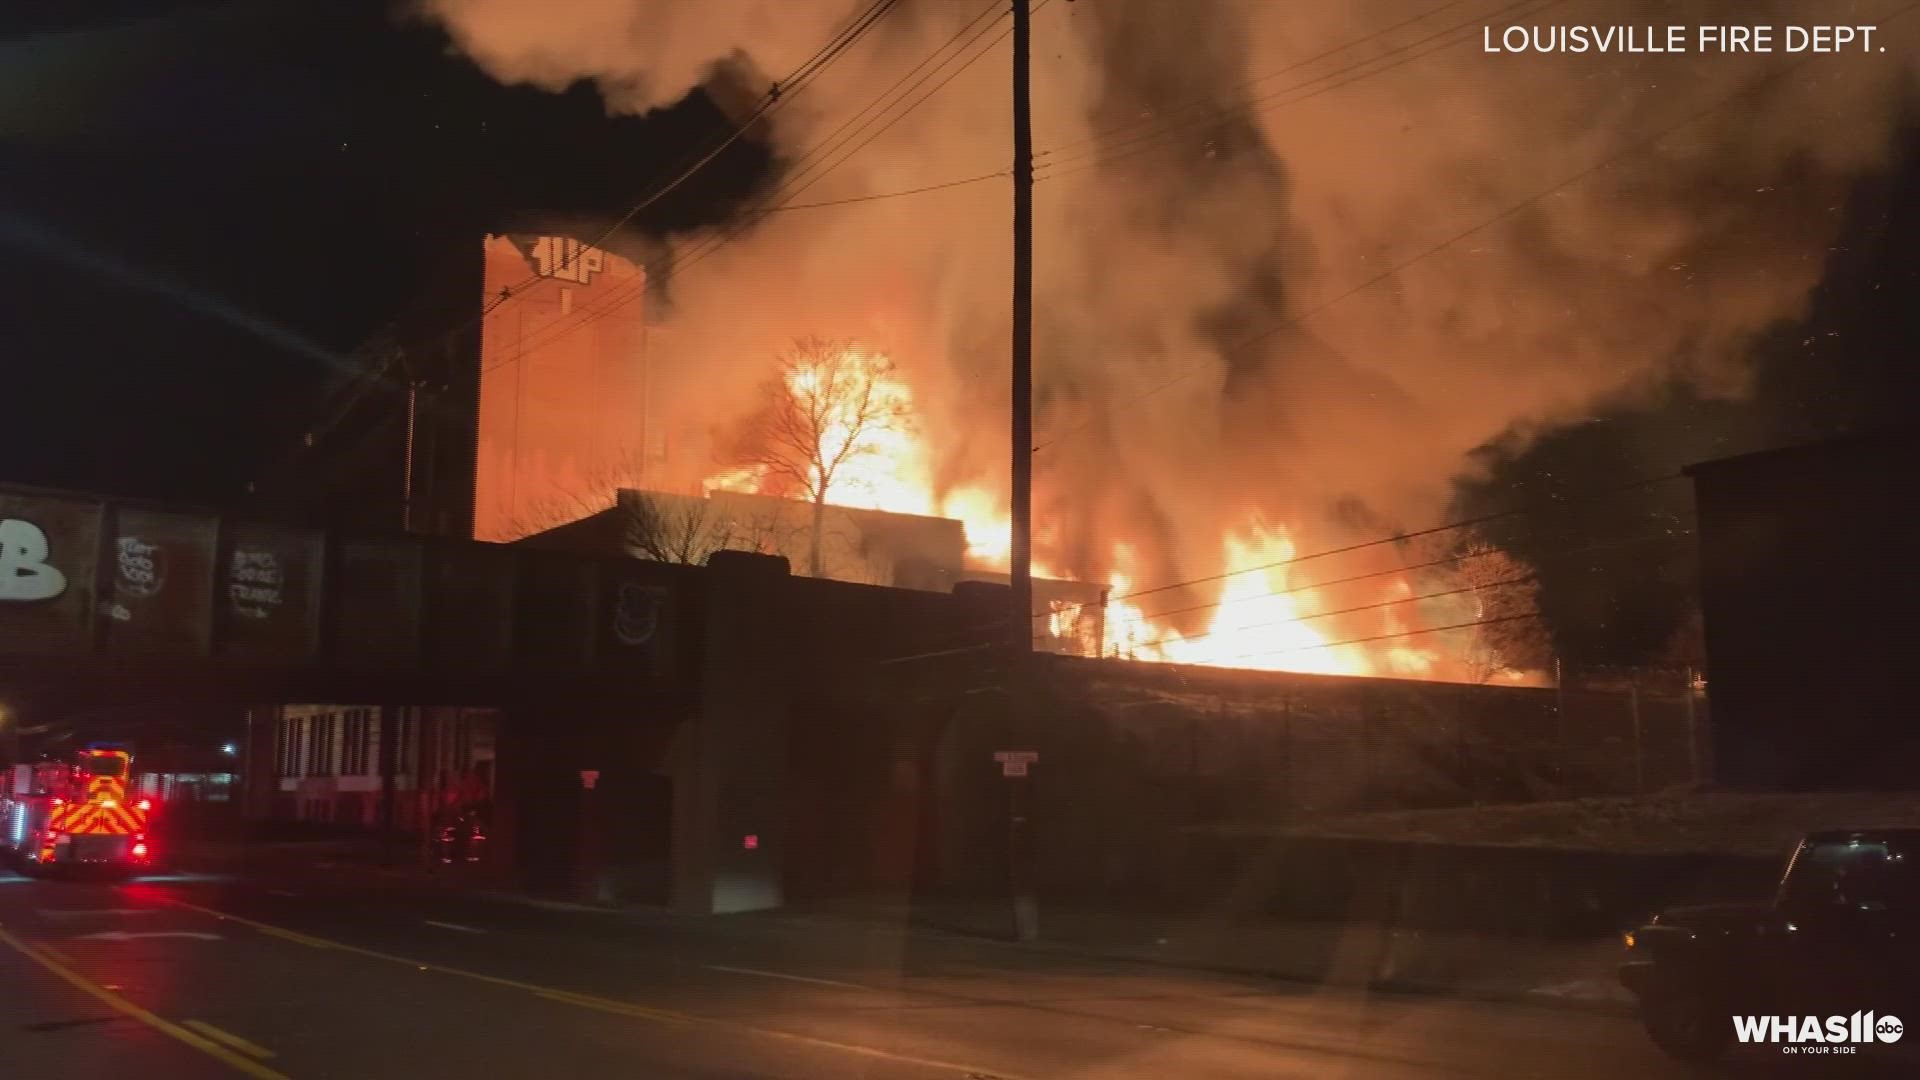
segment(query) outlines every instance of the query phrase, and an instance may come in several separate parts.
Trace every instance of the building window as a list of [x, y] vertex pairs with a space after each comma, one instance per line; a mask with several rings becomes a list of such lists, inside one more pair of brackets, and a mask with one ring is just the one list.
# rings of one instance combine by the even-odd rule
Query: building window
[[371, 746], [373, 730], [372, 711], [368, 706], [347, 710], [344, 716], [340, 771], [342, 775], [365, 776], [371, 772], [372, 757]]
[[313, 737], [311, 741], [311, 753], [308, 776], [328, 776], [334, 774], [334, 754], [336, 714], [328, 711], [313, 718]]

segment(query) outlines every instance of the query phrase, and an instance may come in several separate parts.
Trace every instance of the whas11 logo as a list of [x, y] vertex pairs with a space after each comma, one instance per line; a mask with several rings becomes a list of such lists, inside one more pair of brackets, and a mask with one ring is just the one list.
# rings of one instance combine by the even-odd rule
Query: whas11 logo
[[1821, 1017], [1810, 1015], [1732, 1016], [1737, 1039], [1742, 1043], [1771, 1043], [1780, 1045], [1784, 1054], [1853, 1054], [1862, 1045], [1897, 1042], [1903, 1036], [1904, 1026], [1897, 1016], [1868, 1012]]

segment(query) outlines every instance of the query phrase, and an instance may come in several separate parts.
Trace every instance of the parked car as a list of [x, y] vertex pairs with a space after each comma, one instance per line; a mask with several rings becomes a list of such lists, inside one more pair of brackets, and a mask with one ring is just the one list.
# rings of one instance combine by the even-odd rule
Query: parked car
[[[1778, 1035], [1777, 1016], [1802, 1032], [1811, 1017], [1821, 1029], [1816, 1053], [1888, 1053], [1901, 1036], [1899, 1016], [1920, 1016], [1920, 871], [1920, 829], [1812, 832], [1795, 847], [1771, 902], [1713, 904], [1669, 909], [1626, 936], [1628, 956], [1620, 971], [1621, 981], [1638, 999], [1643, 1022], [1654, 1043], [1674, 1057], [1695, 1062], [1715, 1059], [1725, 1052], [1743, 1023], [1749, 1030], [1745, 1041], [1805, 1041]], [[1755, 1022], [1766, 1022], [1771, 1039], [1750, 1038]], [[1828, 1020], [1838, 1017], [1838, 1029], [1827, 1030]]]

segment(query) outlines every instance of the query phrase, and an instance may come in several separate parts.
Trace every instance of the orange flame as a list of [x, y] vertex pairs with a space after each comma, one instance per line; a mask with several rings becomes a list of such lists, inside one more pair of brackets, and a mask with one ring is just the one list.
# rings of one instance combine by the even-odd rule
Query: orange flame
[[[1136, 660], [1335, 675], [1428, 679], [1448, 677], [1457, 668], [1440, 649], [1444, 642], [1418, 639], [1407, 620], [1415, 590], [1404, 576], [1389, 581], [1377, 600], [1328, 612], [1319, 588], [1293, 584], [1291, 562], [1299, 555], [1289, 529], [1255, 515], [1222, 538], [1219, 578], [1184, 592], [1154, 590], [1138, 596], [1136, 552], [1122, 539], [1111, 543], [1110, 597], [1103, 621], [1102, 655]], [[1011, 524], [1002, 498], [984, 486], [960, 486], [942, 492], [935, 489], [935, 454], [913, 424], [913, 394], [880, 353], [859, 352], [851, 370], [883, 404], [890, 422], [859, 428], [851, 416], [831, 416], [822, 438], [822, 458], [849, 449], [827, 495], [832, 503], [851, 508], [952, 518], [964, 524], [969, 562], [982, 569], [1006, 570], [1011, 546]], [[707, 487], [753, 493], [766, 490], [766, 469], [749, 467], [713, 475]], [[1080, 605], [1054, 601], [1045, 616], [1048, 632], [1062, 641], [1072, 637]], [[819, 373], [802, 368], [787, 374], [788, 389], [799, 400], [837, 390], [818, 385]], [[1208, 614], [1206, 627], [1188, 637], [1169, 618], [1193, 610]], [[1325, 616], [1355, 616], [1370, 631], [1354, 636]], [[1074, 580], [1034, 558], [1035, 577]], [[1528, 677], [1504, 672], [1501, 682], [1526, 682]]]

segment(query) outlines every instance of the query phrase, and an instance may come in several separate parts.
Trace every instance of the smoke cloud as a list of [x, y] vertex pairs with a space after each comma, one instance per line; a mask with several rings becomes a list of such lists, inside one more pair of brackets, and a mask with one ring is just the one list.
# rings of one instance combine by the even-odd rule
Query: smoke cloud
[[[1850, 183], [1883, 162], [1904, 91], [1914, 28], [1895, 22], [1878, 31], [1885, 53], [1796, 56], [1485, 54], [1482, 26], [1877, 23], [1899, 6], [1785, 0], [1690, 3], [1188, 0], [1050, 0], [1035, 15], [1036, 275], [1037, 527], [1044, 560], [1085, 574], [1110, 570], [1116, 540], [1132, 547], [1135, 582], [1176, 581], [1219, 571], [1222, 535], [1258, 515], [1291, 529], [1303, 552], [1435, 521], [1475, 447], [1504, 434], [1542, 430], [1645, 393], [1677, 373], [1716, 393], [1740, 393], [1746, 342], [1774, 321], [1796, 316], [1818, 278]], [[674, 276], [661, 331], [677, 366], [664, 388], [679, 415], [721, 424], [745, 407], [777, 349], [797, 336], [860, 337], [890, 351], [911, 384], [944, 481], [1004, 488], [1010, 243], [1008, 181], [1000, 178], [936, 192], [779, 213]], [[554, 88], [591, 78], [616, 110], [641, 111], [675, 101], [723, 64], [770, 81], [803, 63], [864, 5], [759, 0], [595, 0], [544, 6], [508, 0], [424, 0], [459, 45], [498, 79]], [[1011, 142], [1007, 42], [1001, 41], [912, 113], [794, 199], [809, 202], [883, 194], [1007, 169]], [[772, 118], [769, 137], [789, 163], [798, 160], [983, 10], [976, 0], [909, 0]]]

